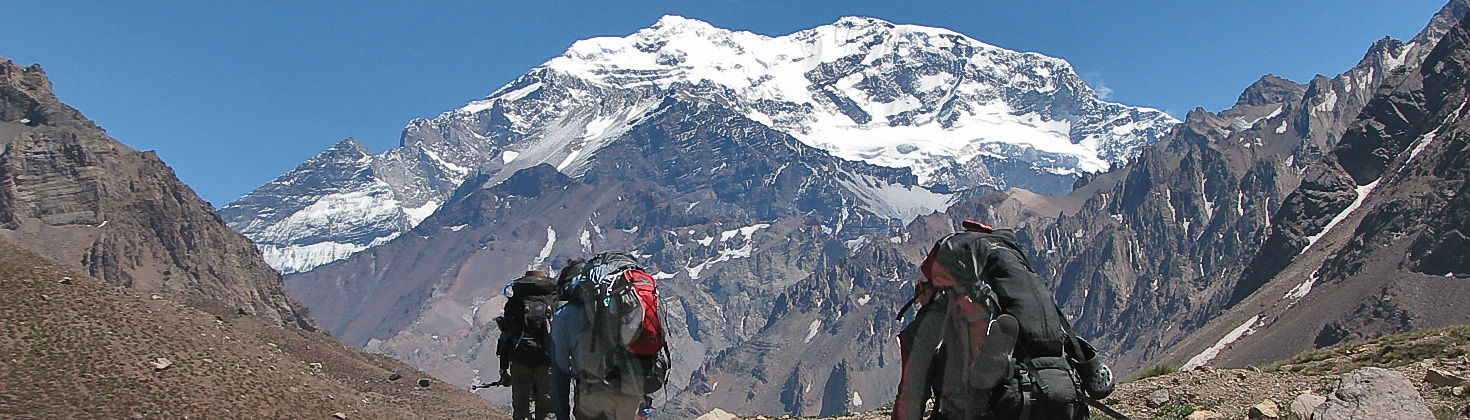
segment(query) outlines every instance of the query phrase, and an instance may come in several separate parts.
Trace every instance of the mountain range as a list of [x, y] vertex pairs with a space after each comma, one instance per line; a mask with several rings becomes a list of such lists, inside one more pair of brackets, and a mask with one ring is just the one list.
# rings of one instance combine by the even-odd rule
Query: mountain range
[[662, 415], [691, 418], [715, 408], [746, 414], [826, 415], [871, 410], [888, 402], [898, 378], [897, 315], [928, 247], [967, 218], [1015, 228], [1079, 334], [1092, 339], [1122, 374], [1153, 364], [1245, 366], [1362, 338], [1466, 322], [1464, 264], [1454, 251], [1465, 242], [1461, 124], [1467, 1], [1452, 0], [1412, 40], [1381, 39], [1350, 70], [1300, 83], [1269, 75], [1245, 89], [1233, 107], [1219, 112], [1196, 109], [1182, 123], [1158, 111], [1103, 102], [1063, 60], [990, 46], [950, 31], [855, 17], [774, 39], [671, 16], [628, 37], [587, 39], [479, 101], [406, 127], [400, 147], [375, 155], [350, 138], [221, 210], [225, 221], [254, 241], [320, 326], [350, 344], [399, 359], [453, 384], [477, 382], [498, 363], [489, 351], [504, 284], [526, 268], [560, 268], [564, 259], [612, 249], [632, 250], [661, 282], [674, 354], [672, 384], [658, 400]]
[[589, 160], [671, 97], [689, 101], [710, 101], [814, 148], [847, 160], [909, 170], [930, 196], [870, 205], [870, 212], [904, 220], [945, 207], [947, 194], [1018, 186], [1041, 192], [1066, 193], [1078, 177], [1123, 165], [1179, 122], [1163, 112], [1101, 101], [1064, 60], [1002, 49], [944, 29], [895, 24], [872, 18], [846, 17], [833, 24], [778, 37], [720, 29], [698, 20], [668, 16], [628, 37], [587, 39], [486, 97], [436, 117], [408, 122], [399, 147], [374, 156], [354, 140], [348, 139], [220, 210], [229, 224], [255, 241], [273, 267], [288, 274], [307, 270], [385, 242], [409, 230], [446, 201], [449, 194], [472, 174], [486, 174], [496, 183], [523, 169], [545, 163], [575, 178], [589, 170]]

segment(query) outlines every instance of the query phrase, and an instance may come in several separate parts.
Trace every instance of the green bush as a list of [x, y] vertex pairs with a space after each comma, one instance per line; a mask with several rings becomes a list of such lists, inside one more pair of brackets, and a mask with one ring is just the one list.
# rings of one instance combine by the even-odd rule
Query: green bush
[[1134, 381], [1168, 374], [1176, 372], [1179, 370], [1177, 366], [1159, 365], [1155, 365], [1141, 371], [1135, 373], [1129, 381]]
[[1160, 420], [1184, 420], [1195, 411], [1195, 408], [1189, 405], [1174, 403], [1168, 403], [1156, 409], [1153, 413], [1154, 418]]

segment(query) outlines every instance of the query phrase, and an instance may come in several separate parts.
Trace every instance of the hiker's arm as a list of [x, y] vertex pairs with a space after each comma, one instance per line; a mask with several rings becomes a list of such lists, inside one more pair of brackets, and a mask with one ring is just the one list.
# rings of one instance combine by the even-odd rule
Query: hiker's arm
[[580, 306], [568, 303], [558, 310], [552, 319], [552, 331], [550, 347], [551, 353], [551, 390], [554, 411], [558, 419], [571, 419], [570, 396], [572, 364], [572, 348], [575, 344], [575, 331], [580, 331], [580, 325], [575, 319], [580, 311]]
[[500, 336], [497, 341], [496, 350], [496, 354], [499, 359], [499, 368], [502, 373], [509, 368], [510, 358], [513, 348], [513, 341], [511, 338], [511, 334], [507, 331], [502, 331]]

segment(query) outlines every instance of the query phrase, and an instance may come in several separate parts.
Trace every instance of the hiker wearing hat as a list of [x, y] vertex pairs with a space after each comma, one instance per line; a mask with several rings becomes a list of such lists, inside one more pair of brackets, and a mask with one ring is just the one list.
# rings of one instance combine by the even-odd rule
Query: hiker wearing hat
[[540, 270], [531, 270], [506, 286], [504, 313], [497, 321], [501, 330], [501, 335], [497, 343], [497, 354], [500, 358], [500, 383], [511, 386], [513, 416], [514, 420], [545, 420], [552, 411], [550, 356], [550, 336], [552, 315], [557, 308], [557, 282]]

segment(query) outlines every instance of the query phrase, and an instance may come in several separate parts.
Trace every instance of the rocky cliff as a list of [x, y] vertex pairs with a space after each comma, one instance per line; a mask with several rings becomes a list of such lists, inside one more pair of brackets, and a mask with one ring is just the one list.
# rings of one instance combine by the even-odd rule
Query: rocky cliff
[[286, 296], [279, 275], [263, 262], [252, 243], [223, 224], [210, 205], [197, 197], [153, 152], [138, 152], [108, 137], [105, 132], [74, 109], [58, 101], [40, 66], [23, 67], [7, 60], [0, 64], [0, 234], [41, 254], [53, 256], [75, 268], [107, 282], [143, 290], [174, 292], [220, 301], [242, 312], [263, 317], [276, 323], [314, 329], [303, 307]]
[[1470, 163], [1466, 160], [1470, 125], [1465, 116], [1470, 55], [1470, 23], [1462, 21], [1448, 32], [1420, 66], [1377, 92], [1331, 153], [1306, 169], [1307, 180], [1284, 201], [1285, 208], [1273, 218], [1273, 229], [1234, 292], [1237, 303], [1217, 321], [1167, 353], [1172, 360], [1191, 354], [1190, 363], [1243, 364], [1283, 357], [1283, 353], [1383, 335], [1467, 322], [1466, 297], [1470, 297], [1469, 266], [1463, 256], [1468, 205], [1464, 182]]

